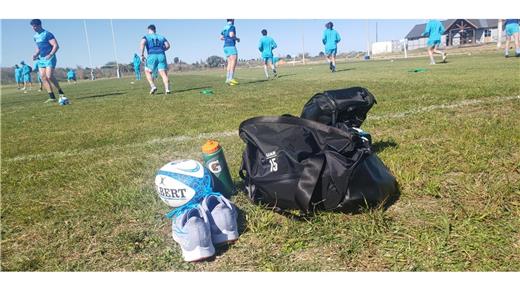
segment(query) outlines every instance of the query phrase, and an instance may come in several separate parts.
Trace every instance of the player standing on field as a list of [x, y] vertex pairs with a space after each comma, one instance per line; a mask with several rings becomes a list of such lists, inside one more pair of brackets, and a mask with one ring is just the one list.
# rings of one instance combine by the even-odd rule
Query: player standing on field
[[272, 50], [276, 48], [277, 46], [276, 41], [275, 43], [274, 39], [269, 36], [267, 36], [267, 31], [268, 30], [264, 29], [260, 32], [263, 36], [260, 39], [258, 47], [259, 50], [262, 54], [262, 56], [264, 64], [264, 71], [267, 79], [269, 79], [269, 76], [267, 66], [269, 62], [275, 78], [277, 75], [277, 73], [274, 59]]
[[520, 19], [507, 19], [506, 18], [504, 27], [506, 34], [506, 42], [505, 49], [504, 53], [506, 58], [509, 57], [509, 48], [510, 42], [513, 38], [513, 40], [515, 44], [515, 55], [516, 57], [520, 57], [520, 46], [519, 42], [520, 28]]
[[[150, 94], [154, 94], [157, 90], [157, 88], [152, 77], [152, 72], [157, 69], [162, 78], [165, 90], [165, 94], [170, 94], [169, 83], [167, 72], [167, 62], [165, 53], [171, 46], [164, 36], [157, 34], [155, 25], [148, 25], [148, 34], [142, 38], [140, 48], [142, 61], [145, 63], [145, 74], [151, 87]], [[145, 47], [147, 52], [147, 58], [145, 58], [144, 53]]]
[[33, 56], [33, 60], [37, 60], [37, 63], [43, 84], [49, 95], [49, 99], [45, 102], [55, 102], [56, 98], [52, 88], [52, 84], [58, 91], [60, 100], [65, 96], [57, 80], [54, 75], [54, 71], [56, 66], [57, 60], [56, 55], [55, 55], [59, 48], [58, 42], [52, 33], [43, 29], [42, 26], [41, 20], [37, 19], [32, 19], [30, 24], [36, 33], [33, 38], [37, 46], [36, 52]]
[[236, 67], [237, 63], [237, 59], [238, 53], [236, 47], [236, 42], [240, 42], [240, 39], [236, 37], [236, 29], [234, 25], [234, 19], [227, 19], [227, 24], [221, 32], [220, 39], [224, 41], [224, 53], [226, 57], [227, 61], [227, 71], [226, 84], [231, 85], [236, 85], [239, 83], [234, 78], [234, 74]]
[[31, 76], [32, 68], [23, 61], [21, 61], [20, 64], [21, 64], [21, 68], [22, 78], [24, 85], [22, 91], [23, 89], [26, 94], [27, 84], [29, 84], [29, 90], [32, 90], [32, 80]]
[[136, 54], [134, 54], [133, 64], [136, 80], [141, 80], [141, 73], [140, 69], [141, 61], [140, 57]]
[[339, 33], [333, 29], [333, 22], [329, 22], [325, 24], [326, 29], [323, 31], [322, 42], [325, 46], [325, 54], [327, 58], [331, 72], [336, 72], [336, 63], [337, 45], [341, 40]]
[[22, 77], [22, 70], [16, 63], [14, 67], [15, 68], [14, 73], [15, 71], [15, 80], [17, 84], [17, 89], [20, 90], [21, 90], [21, 83], [23, 82]]
[[428, 52], [430, 59], [430, 64], [433, 65], [435, 64], [435, 59], [434, 61], [433, 53], [440, 54], [442, 55], [442, 62], [446, 62], [446, 53], [437, 49], [441, 42], [441, 37], [445, 30], [443, 24], [438, 20], [433, 20], [433, 19], [428, 22], [422, 35], [423, 36], [429, 36], [427, 43], [428, 47]]

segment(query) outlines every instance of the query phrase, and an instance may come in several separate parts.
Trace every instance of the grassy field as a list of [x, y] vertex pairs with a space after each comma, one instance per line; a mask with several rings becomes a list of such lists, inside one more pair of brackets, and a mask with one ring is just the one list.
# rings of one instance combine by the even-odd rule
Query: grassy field
[[[235, 87], [225, 87], [223, 72], [181, 73], [172, 76], [174, 94], [149, 96], [146, 81], [130, 84], [131, 79], [87, 81], [63, 86], [72, 103], [69, 107], [43, 103], [47, 95], [36, 91], [23, 94], [12, 86], [2, 86], [1, 106], [1, 271], [436, 271], [520, 271], [520, 96], [520, 58], [504, 58], [499, 54], [474, 54], [470, 56], [452, 56], [447, 64], [428, 66], [426, 57], [406, 60], [339, 63], [337, 73], [331, 74], [326, 65], [280, 67], [279, 79], [265, 82], [262, 69], [240, 69], [236, 75], [241, 84]], [[244, 146], [237, 134], [239, 123], [248, 118], [262, 115], [299, 114], [306, 101], [316, 92], [352, 86], [366, 86], [378, 100], [362, 128], [372, 134], [379, 156], [397, 177], [401, 191], [400, 199], [386, 210], [374, 209], [358, 214], [321, 213], [305, 221], [294, 220], [250, 203], [242, 190], [232, 198], [240, 210], [240, 239], [233, 245], [218, 249], [215, 259], [198, 263], [183, 263], [179, 246], [171, 239], [171, 222], [163, 216], [169, 211], [155, 193], [153, 183], [155, 171], [168, 161], [183, 158], [201, 159], [200, 147], [208, 137], [222, 142], [235, 183], [239, 183], [238, 171]], [[211, 87], [216, 93], [206, 97], [199, 91]], [[429, 71], [414, 74], [408, 70], [421, 67]]]

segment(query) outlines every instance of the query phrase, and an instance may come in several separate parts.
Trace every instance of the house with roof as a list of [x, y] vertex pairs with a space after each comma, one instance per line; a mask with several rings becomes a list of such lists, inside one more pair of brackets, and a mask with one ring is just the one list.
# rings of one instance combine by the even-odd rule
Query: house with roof
[[[497, 42], [498, 40], [498, 19], [449, 19], [447, 20], [441, 21], [445, 29], [445, 32], [442, 36], [441, 41], [441, 45], [446, 47], [455, 46], [474, 45], [486, 43]], [[427, 24], [425, 23], [414, 26], [411, 30], [405, 37], [407, 41], [407, 46], [408, 50], [426, 47], [428, 38], [422, 35]]]

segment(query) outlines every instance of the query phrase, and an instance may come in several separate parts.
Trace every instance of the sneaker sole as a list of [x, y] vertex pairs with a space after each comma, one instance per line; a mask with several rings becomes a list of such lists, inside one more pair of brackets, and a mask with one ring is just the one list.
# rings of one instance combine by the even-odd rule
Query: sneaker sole
[[189, 262], [194, 262], [203, 260], [213, 256], [215, 253], [215, 249], [213, 245], [208, 246], [210, 247], [204, 247], [198, 246], [194, 249], [190, 251], [187, 251], [181, 248], [184, 260], [184, 261]]
[[235, 241], [239, 239], [238, 231], [227, 231], [223, 230], [221, 234], [218, 234], [212, 233], [212, 240], [213, 244], [217, 245], [234, 242]]

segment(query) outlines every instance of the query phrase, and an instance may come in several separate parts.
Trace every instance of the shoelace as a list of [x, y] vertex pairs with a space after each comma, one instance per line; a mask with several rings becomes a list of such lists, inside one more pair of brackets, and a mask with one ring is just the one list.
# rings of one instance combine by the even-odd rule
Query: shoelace
[[205, 190], [201, 193], [196, 194], [189, 202], [182, 206], [174, 209], [165, 215], [167, 218], [172, 219], [178, 216], [191, 209], [196, 208], [200, 205], [203, 199], [212, 195], [217, 196], [222, 196], [221, 193], [217, 192], [213, 192], [210, 188], [205, 188]]

